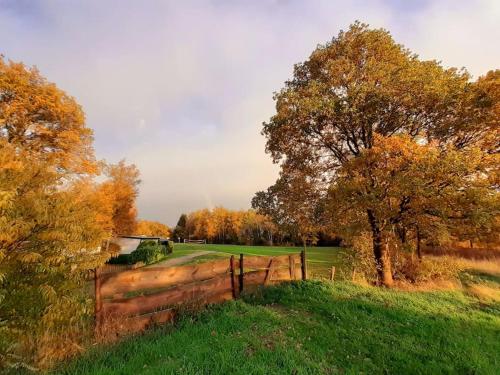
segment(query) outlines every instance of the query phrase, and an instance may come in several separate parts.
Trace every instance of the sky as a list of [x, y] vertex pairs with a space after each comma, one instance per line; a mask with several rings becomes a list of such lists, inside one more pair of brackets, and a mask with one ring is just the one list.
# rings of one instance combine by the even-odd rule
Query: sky
[[327, 1], [306, 0], [212, 1], [45, 0], [0, 0], [0, 53], [9, 59], [36, 66], [46, 78], [74, 97], [84, 109], [88, 126], [94, 130], [96, 157], [114, 163], [123, 158], [140, 169], [142, 179], [138, 201], [139, 217], [175, 225], [180, 213], [222, 205], [231, 209], [248, 209], [254, 193], [273, 184], [279, 169], [265, 152], [265, 139], [260, 133], [262, 126], [274, 113], [273, 93], [279, 90], [292, 75], [294, 64], [306, 60], [317, 45], [325, 43], [356, 20], [388, 29], [397, 41], [425, 59], [441, 60], [444, 66], [465, 67], [475, 78], [500, 65], [500, 1], [449, 0]]

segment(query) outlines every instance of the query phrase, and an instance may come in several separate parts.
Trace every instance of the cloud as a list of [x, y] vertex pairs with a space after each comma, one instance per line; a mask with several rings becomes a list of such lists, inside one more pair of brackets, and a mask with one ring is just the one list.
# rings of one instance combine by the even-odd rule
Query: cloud
[[489, 1], [463, 1], [443, 0], [429, 3], [428, 7], [417, 13], [412, 18], [412, 25], [407, 29], [399, 26], [396, 37], [401, 36], [407, 46], [418, 53], [423, 59], [434, 59], [442, 61], [444, 66], [461, 68], [465, 67], [473, 76], [477, 77], [484, 74], [489, 70], [497, 68], [500, 60], [500, 49], [496, 47], [500, 38], [500, 2], [495, 0]]
[[124, 157], [139, 166], [142, 182], [138, 204], [140, 216], [174, 225], [180, 213], [211, 205], [223, 205], [233, 209], [248, 208], [253, 193], [273, 183], [278, 171], [264, 151], [265, 140], [260, 134], [261, 124], [273, 114], [274, 106], [272, 96], [292, 74], [293, 64], [305, 60], [318, 43], [326, 42], [356, 19], [391, 30], [397, 41], [404, 44], [425, 58], [438, 58], [448, 65], [466, 66], [476, 75], [484, 72], [500, 61], [496, 44], [498, 36], [498, 2], [444, 1], [439, 2], [373, 1], [262, 1], [258, 2], [202, 1], [148, 1], [0, 1], [0, 45], [6, 57], [37, 65], [43, 74], [77, 99], [84, 106], [88, 125], [95, 129], [96, 156], [114, 162]]

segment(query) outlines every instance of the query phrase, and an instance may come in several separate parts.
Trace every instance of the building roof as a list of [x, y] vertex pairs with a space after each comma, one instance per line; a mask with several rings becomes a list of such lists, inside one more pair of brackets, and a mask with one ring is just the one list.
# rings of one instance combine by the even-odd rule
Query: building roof
[[133, 236], [119, 235], [116, 237], [123, 238], [135, 239], [150, 240], [159, 240], [163, 239], [162, 237], [154, 236], [155, 237], [149, 236]]

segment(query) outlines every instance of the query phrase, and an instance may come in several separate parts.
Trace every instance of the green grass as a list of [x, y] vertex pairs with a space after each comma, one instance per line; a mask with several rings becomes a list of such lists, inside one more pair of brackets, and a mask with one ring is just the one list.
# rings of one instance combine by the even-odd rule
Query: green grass
[[[233, 255], [245, 254], [246, 255], [271, 256], [298, 253], [303, 249], [299, 247], [258, 246], [229, 245], [215, 244], [175, 244], [173, 253], [174, 257], [178, 257], [194, 253], [194, 252], [208, 250], [216, 253], [200, 256], [190, 261], [189, 264], [219, 259]], [[337, 268], [337, 275], [341, 276], [342, 272], [348, 272], [345, 270], [344, 255], [346, 250], [338, 247], [309, 247], [306, 251], [310, 277], [329, 277], [332, 265]]]
[[133, 337], [111, 347], [97, 347], [80, 358], [55, 372], [59, 374], [320, 374], [496, 374], [500, 366], [500, 310], [498, 305], [486, 305], [460, 291], [407, 292], [355, 285], [347, 282], [331, 282], [308, 281], [267, 288], [255, 296], [213, 307], [197, 315], [186, 316], [175, 325], [156, 329], [143, 335]]

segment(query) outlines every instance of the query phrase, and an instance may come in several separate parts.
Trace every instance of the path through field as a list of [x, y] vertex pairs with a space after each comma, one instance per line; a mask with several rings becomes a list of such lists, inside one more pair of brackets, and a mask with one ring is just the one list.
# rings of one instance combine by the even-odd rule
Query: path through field
[[180, 265], [189, 262], [195, 258], [213, 253], [215, 253], [215, 251], [197, 251], [190, 254], [172, 259], [170, 259], [160, 262], [154, 264], [153, 266], [158, 267], [156, 266], [169, 267]]

